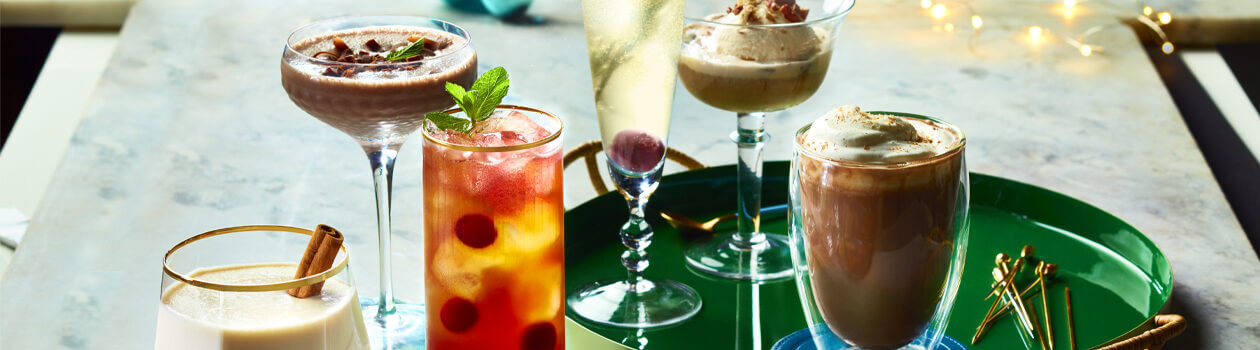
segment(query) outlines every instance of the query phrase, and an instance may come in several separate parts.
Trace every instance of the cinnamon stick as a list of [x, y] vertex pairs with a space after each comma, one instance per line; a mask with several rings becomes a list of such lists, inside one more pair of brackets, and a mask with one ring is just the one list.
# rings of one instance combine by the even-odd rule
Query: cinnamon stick
[[[308, 243], [298, 267], [294, 278], [298, 279], [321, 273], [332, 267], [344, 239], [343, 235], [335, 229], [323, 224], [317, 226]], [[324, 281], [314, 284], [288, 290], [289, 295], [299, 298], [304, 298], [320, 294]]]

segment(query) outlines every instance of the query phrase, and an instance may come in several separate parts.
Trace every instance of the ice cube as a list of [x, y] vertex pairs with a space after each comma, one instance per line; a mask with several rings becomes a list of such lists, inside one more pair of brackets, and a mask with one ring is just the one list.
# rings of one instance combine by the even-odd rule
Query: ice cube
[[442, 242], [439, 242], [440, 246], [433, 259], [433, 273], [443, 287], [453, 295], [475, 301], [481, 292], [484, 271], [504, 265], [508, 261], [507, 256], [493, 246], [479, 249], [466, 247], [453, 239]]
[[519, 111], [511, 110], [500, 110], [495, 112], [487, 119], [477, 124], [472, 132], [480, 134], [499, 133], [502, 140], [506, 143], [519, 142], [518, 144], [533, 142], [546, 137], [552, 133], [547, 129], [535, 122], [527, 115]]

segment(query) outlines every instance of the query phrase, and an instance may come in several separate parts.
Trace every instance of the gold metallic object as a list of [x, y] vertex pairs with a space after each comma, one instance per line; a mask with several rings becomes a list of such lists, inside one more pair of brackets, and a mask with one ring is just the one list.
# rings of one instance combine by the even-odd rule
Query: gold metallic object
[[1045, 336], [1050, 350], [1054, 350], [1053, 333], [1047, 299], [1048, 289], [1045, 283], [1046, 274], [1052, 275], [1057, 272], [1057, 265], [1053, 264], [1047, 264], [1043, 261], [1038, 264], [1038, 267], [1036, 273], [1038, 277], [1037, 283], [1039, 283], [1042, 287], [1042, 291], [1041, 295], [1045, 325]]
[[[994, 301], [989, 308], [971, 341], [974, 346], [977, 343], [986, 329], [994, 310], [1000, 302], [1000, 299]], [[1001, 266], [1005, 266], [1005, 263], [1011, 259], [1007, 254], [999, 252], [996, 256], [995, 261], [995, 265]], [[998, 284], [1005, 279], [1005, 275], [997, 275], [1002, 271], [995, 267], [994, 273], [995, 273], [994, 277]]]
[[671, 211], [663, 210], [659, 213], [668, 223], [682, 231], [686, 230], [692, 232], [701, 231], [707, 233], [712, 233], [716, 225], [724, 221], [728, 221], [736, 219], [735, 214], [731, 214], [714, 218], [704, 222], [700, 222], [696, 220]]
[[[1035, 251], [1032, 245], [1025, 245], [1021, 251], [1020, 258], [1016, 259], [1013, 267], [1010, 269], [1011, 273], [1007, 275], [1005, 283], [1009, 285], [1014, 278], [1021, 270], [1027, 259], [1032, 257]], [[996, 294], [998, 290], [1003, 284], [998, 284], [993, 287], [986, 297], [986, 300]], [[999, 256], [1003, 256], [1006, 254], [999, 253]]]
[[1072, 307], [1071, 297], [1070, 290], [1067, 286], [1064, 290], [1066, 305], [1066, 310], [1068, 322], [1068, 330], [1071, 348], [1070, 346], [1070, 350], [1076, 350], [1076, 339], [1074, 333], [1074, 327]]
[[252, 231], [276, 231], [296, 233], [309, 236], [313, 234], [313, 230], [287, 226], [265, 225], [252, 225], [218, 229], [200, 234], [187, 239], [174, 246], [163, 257], [163, 269], [166, 275], [180, 282], [197, 287], [228, 292], [246, 292], [281, 291], [316, 284], [331, 278], [345, 269], [349, 260], [348, 252], [344, 244], [340, 249], [343, 257], [329, 269], [321, 273], [302, 278], [284, 282], [260, 284], [229, 284], [210, 282], [186, 276], [175, 271], [168, 263], [169, 258], [179, 249], [192, 243], [203, 239], [232, 233]]

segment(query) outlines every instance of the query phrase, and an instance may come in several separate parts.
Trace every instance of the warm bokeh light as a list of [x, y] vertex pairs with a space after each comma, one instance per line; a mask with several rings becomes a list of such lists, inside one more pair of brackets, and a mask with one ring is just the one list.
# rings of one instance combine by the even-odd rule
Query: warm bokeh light
[[951, 32], [954, 31], [955, 27], [952, 23], [946, 23], [944, 26], [945, 31]]
[[1168, 12], [1164, 11], [1166, 12], [1160, 12], [1158, 15], [1158, 19], [1161, 24], [1169, 24], [1172, 20], [1172, 15]]
[[1093, 51], [1092, 47], [1089, 45], [1082, 45], [1079, 50], [1082, 55], [1087, 57], [1091, 55]]
[[1076, 5], [1076, 0], [1063, 0], [1063, 3], [1065, 7], [1070, 9]]
[[932, 2], [929, 0], [922, 0], [921, 2], [921, 6], [925, 9], [929, 8], [932, 6]]
[[931, 12], [934, 17], [939, 19], [944, 17], [946, 13], [946, 7], [941, 4], [937, 4], [932, 6]]
[[978, 29], [982, 27], [983, 23], [981, 17], [977, 15], [973, 15], [971, 18], [971, 21], [973, 28]]
[[1142, 11], [1143, 15], [1148, 16], [1149, 16], [1153, 13], [1153, 9], [1152, 8], [1148, 6], [1144, 6]]
[[1043, 29], [1039, 26], [1033, 26], [1029, 28], [1029, 33], [1031, 37], [1035, 40], [1039, 40], [1043, 32]]
[[1174, 50], [1173, 44], [1171, 42], [1165, 41], [1161, 47], [1162, 51], [1166, 54], [1171, 54]]

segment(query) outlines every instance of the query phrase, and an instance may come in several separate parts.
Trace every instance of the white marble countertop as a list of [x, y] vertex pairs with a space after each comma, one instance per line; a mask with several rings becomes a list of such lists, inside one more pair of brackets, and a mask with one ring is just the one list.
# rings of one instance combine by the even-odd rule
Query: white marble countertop
[[[357, 252], [351, 266], [362, 295], [375, 295], [374, 210], [368, 163], [350, 138], [304, 114], [287, 99], [277, 79], [281, 47], [290, 29], [320, 18], [359, 14], [409, 14], [441, 17], [460, 24], [471, 32], [484, 70], [501, 64], [513, 74], [512, 101], [552, 111], [565, 120], [569, 147], [598, 136], [577, 1], [540, 0], [530, 12], [547, 18], [546, 25], [518, 26], [449, 10], [438, 2], [407, 1], [349, 6], [339, 1], [150, 1], [138, 3], [122, 30], [120, 43], [0, 289], [0, 347], [8, 349], [140, 349], [152, 343], [163, 251], [183, 238], [215, 228], [245, 224], [334, 225], [348, 234], [348, 245]], [[1260, 300], [1250, 288], [1260, 284], [1260, 265], [1169, 97], [1132, 32], [1120, 25], [1101, 34], [1107, 49], [1087, 59], [1065, 45], [1032, 46], [1014, 40], [1023, 27], [996, 19], [973, 41], [970, 33], [935, 31], [926, 16], [879, 16], [897, 5], [911, 9], [918, 4], [861, 3], [840, 34], [828, 79], [818, 94], [805, 104], [771, 117], [769, 132], [780, 137], [767, 148], [767, 160], [788, 159], [789, 147], [782, 137], [832, 106], [844, 104], [941, 116], [958, 124], [970, 135], [970, 169], [1047, 187], [1090, 202], [1132, 223], [1159, 244], [1172, 262], [1176, 280], [1170, 311], [1188, 316], [1192, 327], [1170, 346], [1174, 348], [1243, 349], [1260, 345]], [[420, 157], [414, 141], [401, 154], [395, 179], [395, 265], [399, 297], [418, 301], [423, 294], [420, 275]], [[678, 89], [670, 145], [713, 165], [734, 162], [734, 148], [726, 138], [735, 117], [702, 105]], [[572, 205], [591, 197], [583, 170], [568, 171], [567, 200]]]

